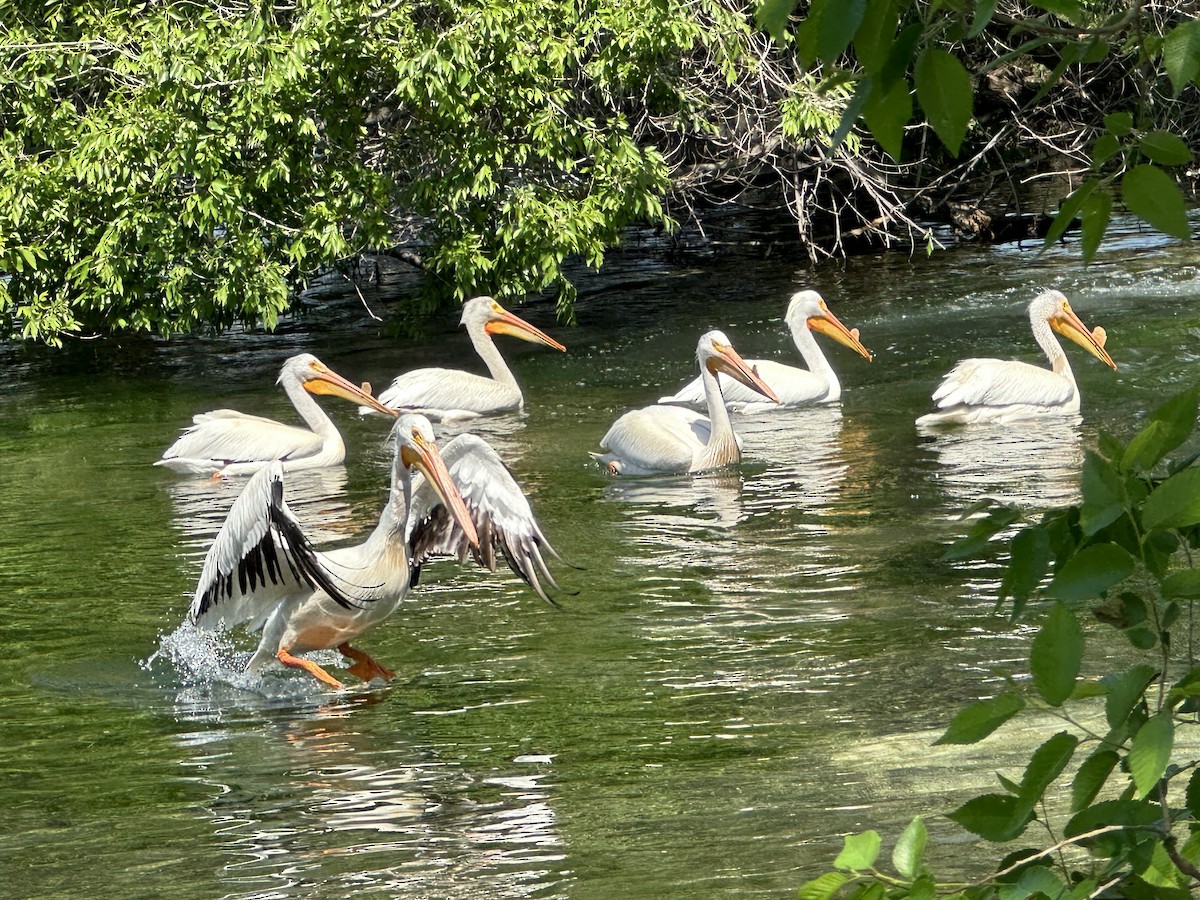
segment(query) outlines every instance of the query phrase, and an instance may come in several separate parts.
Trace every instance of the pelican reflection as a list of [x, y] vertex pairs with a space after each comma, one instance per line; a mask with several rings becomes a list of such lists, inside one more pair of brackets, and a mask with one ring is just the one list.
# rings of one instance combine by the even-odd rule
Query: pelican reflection
[[1078, 416], [1040, 420], [1027, 428], [1016, 429], [1008, 425], [979, 423], [952, 431], [930, 432], [938, 463], [936, 478], [953, 504], [962, 509], [984, 498], [1031, 509], [1046, 509], [1076, 502], [1079, 496], [1079, 476], [1083, 459]]

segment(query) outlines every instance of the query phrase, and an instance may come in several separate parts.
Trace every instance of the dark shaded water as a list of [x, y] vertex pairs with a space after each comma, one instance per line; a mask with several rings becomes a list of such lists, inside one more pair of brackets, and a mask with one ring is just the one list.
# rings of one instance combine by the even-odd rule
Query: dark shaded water
[[[7, 382], [0, 389], [0, 616], [6, 648], [0, 674], [0, 782], [6, 821], [0, 851], [7, 896], [180, 896], [649, 897], [783, 896], [830, 863], [845, 833], [874, 826], [892, 840], [914, 812], [928, 816], [935, 860], [971, 869], [970, 839], [940, 817], [1041, 738], [1019, 728], [976, 749], [930, 747], [960, 704], [993, 691], [1001, 669], [1024, 673], [1030, 633], [993, 614], [999, 571], [994, 562], [938, 564], [941, 544], [963, 532], [959, 512], [985, 494], [1036, 507], [1073, 498], [1082, 455], [1102, 428], [1127, 437], [1160, 399], [1196, 380], [1200, 259], [1192, 246], [1129, 233], [1083, 270], [1072, 247], [1041, 256], [1015, 247], [969, 249], [928, 259], [863, 258], [809, 276], [767, 259], [682, 270], [624, 260], [579, 304], [577, 328], [559, 328], [548, 305], [521, 312], [569, 345], [565, 355], [507, 340], [503, 346], [526, 390], [527, 411], [483, 427], [526, 487], [548, 536], [581, 571], [562, 568], [563, 611], [544, 605], [514, 580], [438, 562], [406, 606], [362, 644], [399, 675], [387, 689], [328, 694], [303, 675], [278, 675], [248, 691], [232, 667], [249, 642], [214, 657], [182, 639], [147, 664], [183, 616], [205, 549], [240, 485], [181, 479], [150, 465], [194, 412], [221, 406], [292, 420], [273, 379], [286, 356], [308, 350], [348, 377], [382, 386], [396, 373], [422, 364], [468, 364], [468, 342], [452, 323], [423, 342], [383, 337], [354, 297], [270, 335], [232, 335], [210, 340], [90, 342], [59, 353], [0, 347]], [[695, 339], [711, 326], [725, 329], [745, 356], [794, 356], [780, 318], [796, 284], [814, 286], [877, 355], [873, 364], [824, 342], [845, 386], [840, 406], [737, 419], [747, 460], [727, 474], [613, 481], [587, 459], [616, 415], [665, 394], [693, 376]], [[965, 355], [1037, 359], [1022, 310], [1043, 287], [1064, 290], [1086, 323], [1105, 326], [1118, 373], [1069, 349], [1084, 398], [1082, 424], [1022, 430], [977, 428], [926, 441], [913, 427], [942, 373]], [[289, 500], [321, 544], [354, 538], [372, 526], [386, 490], [385, 424], [328, 401], [351, 450], [345, 467], [289, 478]]]

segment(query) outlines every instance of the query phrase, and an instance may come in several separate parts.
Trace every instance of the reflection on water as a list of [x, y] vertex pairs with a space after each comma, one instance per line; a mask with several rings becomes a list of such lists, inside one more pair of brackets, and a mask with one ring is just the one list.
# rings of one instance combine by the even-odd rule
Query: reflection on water
[[[207, 815], [214, 841], [225, 858], [222, 881], [240, 896], [263, 896], [263, 891], [318, 889], [321, 896], [334, 896], [334, 891], [384, 893], [394, 896], [489, 897], [563, 896], [565, 852], [553, 805], [552, 756], [518, 754], [501, 771], [471, 772], [455, 761], [438, 759], [399, 734], [390, 753], [380, 756], [373, 737], [362, 733], [361, 719], [373, 717], [374, 700], [347, 701], [343, 698], [300, 716], [281, 715], [249, 733], [241, 721], [214, 728], [207, 706], [191, 711], [204, 727], [179, 735], [180, 766], [211, 791]], [[282, 780], [268, 773], [286, 773]]]
[[796, 507], [817, 514], [827, 511], [836, 498], [849, 467], [842, 440], [843, 421], [841, 407], [835, 404], [807, 408], [779, 410], [759, 417], [746, 416], [738, 418], [735, 423], [746, 445], [746, 458], [753, 463], [760, 461], [766, 465], [765, 471], [752, 480], [750, 507], [754, 512], [764, 512], [771, 508]]
[[[49, 363], [14, 347], [0, 350], [20, 371], [1, 390], [0, 574], [6, 584], [3, 748], [11, 896], [210, 894], [229, 897], [308, 896], [663, 898], [787, 896], [836, 857], [843, 833], [875, 828], [891, 841], [916, 812], [929, 817], [930, 854], [948, 856], [948, 876], [992, 854], [963, 853], [963, 832], [941, 817], [996, 771], [990, 740], [978, 752], [928, 745], [962, 704], [999, 688], [996, 669], [1027, 673], [1030, 633], [992, 612], [1001, 565], [995, 556], [971, 565], [938, 563], [944, 545], [967, 530], [957, 515], [985, 495], [1035, 508], [1075, 499], [1080, 459], [1100, 428], [1127, 439], [1150, 408], [1185, 385], [1199, 285], [1191, 245], [1175, 244], [1068, 268], [1059, 247], [1014, 265], [989, 248], [931, 260], [882, 256], [818, 273], [887, 352], [855, 372], [840, 405], [733, 418], [746, 446], [744, 463], [727, 471], [678, 478], [606, 479], [585, 457], [618, 411], [643, 404], [691, 364], [695, 333], [711, 324], [744, 334], [774, 318], [796, 275], [786, 264], [638, 273], [580, 303], [580, 329], [567, 354], [512, 354], [530, 401], [527, 413], [470, 423], [516, 467], [549, 537], [580, 570], [564, 570], [563, 609], [543, 605], [516, 579], [442, 562], [365, 647], [399, 673], [388, 687], [331, 694], [303, 673], [273, 672], [254, 684], [238, 680], [252, 640], [178, 631], [205, 551], [242, 483], [174, 480], [151, 463], [200, 400], [163, 374], [211, 373], [214, 392], [238, 391], [237, 406], [272, 397], [281, 358], [311, 348], [338, 369], [390, 377], [408, 349], [363, 327], [359, 304], [277, 335], [145, 343], [140, 354], [78, 352]], [[1079, 297], [1120, 343], [1121, 371], [1080, 368], [1084, 424], [1039, 422], [1035, 430], [971, 428], [918, 436], [912, 425], [964, 340], [946, 321], [969, 327], [972, 352], [1001, 357], [1028, 352], [1028, 331], [999, 324], [1039, 281]], [[339, 418], [349, 450], [346, 467], [287, 477], [288, 501], [319, 546], [360, 538], [377, 520], [392, 454], [380, 421]], [[1045, 739], [1008, 728], [1018, 760]], [[148, 671], [135, 666], [167, 631], [170, 641]], [[428, 341], [420, 363], [446, 364], [439, 341]], [[441, 441], [468, 425], [439, 427]]]
[[1076, 502], [1079, 495], [1079, 475], [1083, 458], [1078, 416], [1005, 424], [978, 423], [954, 429], [930, 429], [926, 434], [938, 461], [937, 481], [952, 500], [965, 509], [984, 497], [1027, 509], [1044, 509]]

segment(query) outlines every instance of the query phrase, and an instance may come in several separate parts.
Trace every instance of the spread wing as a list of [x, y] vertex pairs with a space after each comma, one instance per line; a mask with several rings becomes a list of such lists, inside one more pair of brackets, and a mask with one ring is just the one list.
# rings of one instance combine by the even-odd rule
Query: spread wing
[[[558, 590], [558, 585], [547, 567], [544, 554], [559, 555], [545, 538], [521, 489], [495, 450], [484, 440], [473, 434], [462, 434], [447, 443], [440, 452], [452, 478], [462, 496], [479, 536], [479, 547], [473, 554], [477, 563], [495, 572], [497, 550], [512, 570], [542, 598], [553, 604], [542, 582]], [[471, 550], [464, 534], [425, 479], [419, 475], [413, 481], [408, 530], [413, 585], [417, 582], [421, 565], [432, 556], [453, 555], [463, 562]]]
[[997, 406], [1026, 405], [1052, 407], [1068, 403], [1074, 395], [1074, 386], [1069, 379], [1050, 370], [1022, 362], [991, 359], [968, 359], [960, 362], [947, 375], [932, 397], [938, 407], [944, 409], [960, 405], [969, 406]]
[[336, 585], [283, 498], [283, 472], [280, 462], [272, 462], [255, 474], [237, 497], [207, 554], [190, 608], [190, 618], [201, 627], [210, 627], [223, 620], [228, 626], [249, 621], [251, 630], [260, 627], [272, 610], [283, 600], [320, 589], [345, 608], [357, 607]]
[[205, 459], [223, 462], [250, 462], [274, 459], [294, 459], [316, 454], [322, 448], [322, 438], [312, 431], [265, 418], [223, 409], [196, 415], [193, 422], [163, 454], [163, 461], [175, 458]]

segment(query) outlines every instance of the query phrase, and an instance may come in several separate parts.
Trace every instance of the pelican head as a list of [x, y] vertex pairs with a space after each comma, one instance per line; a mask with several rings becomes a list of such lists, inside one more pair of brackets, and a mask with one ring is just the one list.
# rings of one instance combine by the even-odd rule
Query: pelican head
[[329, 368], [312, 354], [304, 353], [289, 358], [283, 366], [277, 383], [293, 380], [301, 385], [311, 394], [334, 395], [368, 407], [375, 411], [395, 417], [397, 412], [380, 403], [370, 392], [369, 385], [357, 386]]
[[479, 545], [478, 534], [461, 494], [452, 479], [437, 447], [431, 423], [425, 416], [417, 414], [407, 414], [399, 417], [392, 431], [396, 444], [397, 459], [406, 470], [416, 469], [426, 478], [466, 536], [472, 548]]
[[822, 333], [853, 350], [870, 361], [873, 357], [860, 341], [858, 328], [848, 330], [831, 311], [819, 293], [812, 290], [803, 290], [792, 295], [785, 317], [786, 323], [794, 333], [801, 328], [808, 328]]
[[697, 357], [701, 366], [715, 376], [719, 373], [723, 372], [753, 390], [777, 403], [781, 402], [776, 394], [740, 356], [724, 333], [716, 329], [702, 335], [697, 345]]
[[1089, 330], [1072, 309], [1068, 300], [1062, 293], [1056, 290], [1049, 290], [1033, 298], [1028, 309], [1030, 321], [1035, 327], [1039, 321], [1047, 322], [1054, 331], [1077, 344], [1115, 370], [1117, 366], [1105, 349], [1106, 333], [1102, 327]]
[[524, 320], [502, 307], [496, 300], [489, 296], [479, 296], [464, 303], [460, 323], [470, 330], [481, 328], [489, 334], [507, 334], [530, 342], [542, 344], [564, 352], [565, 346]]

